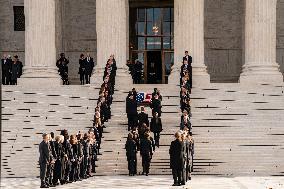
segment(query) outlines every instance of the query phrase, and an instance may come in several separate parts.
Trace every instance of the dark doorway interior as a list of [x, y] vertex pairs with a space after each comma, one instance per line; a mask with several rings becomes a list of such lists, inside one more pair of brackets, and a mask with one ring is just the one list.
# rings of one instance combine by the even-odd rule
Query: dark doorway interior
[[162, 82], [162, 62], [161, 51], [148, 51], [147, 54], [147, 83], [150, 84], [161, 84]]

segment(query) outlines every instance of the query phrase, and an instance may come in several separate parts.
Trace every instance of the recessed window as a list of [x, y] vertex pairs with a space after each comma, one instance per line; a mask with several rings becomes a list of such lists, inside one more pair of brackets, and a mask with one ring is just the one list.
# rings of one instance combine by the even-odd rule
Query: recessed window
[[24, 6], [15, 6], [13, 7], [14, 13], [14, 31], [25, 31], [25, 19], [24, 10]]

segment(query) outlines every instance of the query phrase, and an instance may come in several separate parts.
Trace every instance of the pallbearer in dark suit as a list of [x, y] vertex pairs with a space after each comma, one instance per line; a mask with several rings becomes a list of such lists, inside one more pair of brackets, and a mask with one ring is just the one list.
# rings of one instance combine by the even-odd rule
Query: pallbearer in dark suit
[[87, 55], [85, 59], [86, 74], [85, 72], [85, 74], [86, 84], [90, 84], [90, 78], [92, 74], [93, 70], [94, 64], [93, 58], [91, 57], [89, 53], [87, 53]]
[[171, 144], [169, 151], [170, 157], [170, 168], [171, 166], [174, 182], [173, 186], [180, 186], [181, 184], [181, 175], [183, 168], [183, 146], [180, 132], [176, 132], [175, 135], [176, 140], [172, 141]]
[[155, 114], [153, 113], [157, 112], [159, 117], [161, 116], [161, 110], [162, 106], [161, 104], [161, 100], [159, 100], [159, 97], [157, 93], [154, 97], [150, 106], [152, 110], [152, 114]]
[[48, 184], [46, 183], [47, 169], [50, 162], [51, 153], [50, 151], [49, 144], [49, 140], [48, 133], [47, 135], [46, 133], [42, 135], [43, 139], [43, 140], [39, 145], [39, 154], [40, 152], [39, 160], [40, 170], [41, 188], [48, 188]]
[[150, 127], [150, 131], [154, 133], [154, 136], [155, 144], [158, 148], [159, 146], [160, 133], [163, 129], [162, 128], [162, 122], [160, 117], [158, 117], [158, 113], [156, 112], [152, 115], [154, 116], [151, 120]]
[[145, 111], [145, 109], [142, 105], [141, 107], [141, 113], [138, 114], [138, 118], [139, 126], [140, 128], [144, 122], [147, 126], [149, 126], [148, 114], [147, 114], [143, 111]]
[[128, 98], [127, 96], [126, 103], [126, 111], [128, 119], [128, 131], [129, 131], [133, 128], [137, 126], [137, 120], [138, 122], [137, 115], [137, 104], [136, 100], [135, 100], [133, 95], [131, 94]]
[[129, 176], [135, 176], [133, 175], [137, 174], [137, 146], [132, 133], [129, 133], [128, 136], [128, 138], [125, 145], [126, 153], [128, 164]]
[[142, 174], [146, 173], [146, 176], [148, 176], [150, 167], [150, 163], [152, 158], [153, 152], [153, 148], [152, 141], [151, 141], [149, 132], [146, 132], [144, 137], [141, 139], [140, 144], [140, 154], [142, 157], [142, 162], [143, 172]]

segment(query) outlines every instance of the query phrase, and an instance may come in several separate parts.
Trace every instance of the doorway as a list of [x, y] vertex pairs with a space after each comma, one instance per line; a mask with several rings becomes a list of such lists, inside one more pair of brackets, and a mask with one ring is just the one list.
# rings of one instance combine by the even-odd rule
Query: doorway
[[153, 83], [162, 84], [167, 83], [168, 79], [168, 75], [170, 74], [173, 60], [174, 44], [174, 10], [172, 5], [158, 7], [162, 5], [157, 4], [153, 6], [148, 7], [145, 3], [145, 7], [141, 6], [135, 7], [130, 7], [129, 18], [129, 22], [130, 26], [129, 29], [129, 44], [130, 60], [133, 64], [138, 59], [143, 65], [143, 72], [141, 80], [141, 83], [149, 84]]
[[147, 79], [146, 83], [149, 84], [161, 84], [162, 82], [162, 74], [163, 76], [162, 69], [162, 62], [161, 51], [148, 51], [147, 54]]

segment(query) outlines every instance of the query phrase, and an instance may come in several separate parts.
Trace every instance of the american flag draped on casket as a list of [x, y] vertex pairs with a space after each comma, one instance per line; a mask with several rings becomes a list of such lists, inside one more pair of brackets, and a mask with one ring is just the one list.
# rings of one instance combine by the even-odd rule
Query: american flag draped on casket
[[151, 102], [152, 94], [150, 93], [143, 92], [139, 92], [136, 97], [136, 101], [139, 103], [144, 104], [150, 104]]

